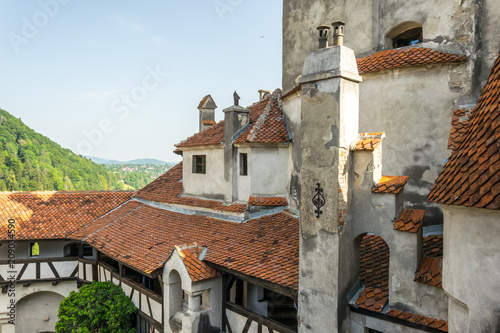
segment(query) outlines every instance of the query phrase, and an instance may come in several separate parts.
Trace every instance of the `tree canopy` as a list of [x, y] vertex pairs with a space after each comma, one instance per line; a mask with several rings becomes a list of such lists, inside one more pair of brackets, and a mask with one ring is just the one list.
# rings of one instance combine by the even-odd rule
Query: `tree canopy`
[[124, 189], [123, 183], [119, 183], [113, 173], [108, 171], [104, 167], [93, 162], [64, 148], [25, 125], [21, 120], [14, 117], [4, 110], [0, 109], [0, 191], [12, 191], [75, 190], [79, 191], [94, 190], [109, 190]]
[[134, 323], [135, 323], [137, 310], [129, 297], [126, 296], [121, 287], [116, 285], [111, 282], [92, 282], [94, 283], [81, 287], [78, 292], [72, 291], [69, 296], [60, 303], [58, 316], [59, 320], [56, 324], [56, 333], [63, 333], [78, 332], [81, 333], [131, 333], [136, 331]]

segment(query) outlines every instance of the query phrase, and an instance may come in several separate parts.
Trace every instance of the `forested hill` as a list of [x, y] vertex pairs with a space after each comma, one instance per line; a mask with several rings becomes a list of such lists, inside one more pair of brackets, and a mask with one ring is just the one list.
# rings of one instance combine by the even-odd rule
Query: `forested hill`
[[83, 191], [88, 190], [106, 190], [123, 189], [123, 183], [118, 183], [113, 173], [107, 171], [104, 167], [78, 155], [67, 149], [62, 148], [61, 146], [26, 126], [21, 120], [14, 117], [4, 110], [0, 109], [0, 191], [73, 190]]

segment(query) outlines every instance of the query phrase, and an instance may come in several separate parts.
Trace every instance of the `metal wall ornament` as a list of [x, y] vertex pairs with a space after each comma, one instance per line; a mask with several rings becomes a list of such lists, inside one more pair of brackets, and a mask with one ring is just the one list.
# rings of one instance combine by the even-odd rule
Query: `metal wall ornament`
[[325, 199], [323, 190], [321, 187], [320, 183], [317, 183], [316, 186], [315, 190], [316, 194], [314, 196], [312, 201], [315, 207], [316, 218], [319, 218], [322, 213], [323, 213], [321, 209], [325, 204]]

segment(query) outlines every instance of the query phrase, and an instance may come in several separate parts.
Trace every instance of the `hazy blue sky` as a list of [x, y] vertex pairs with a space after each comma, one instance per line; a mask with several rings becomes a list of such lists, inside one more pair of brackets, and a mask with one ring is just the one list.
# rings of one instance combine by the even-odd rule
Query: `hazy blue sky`
[[30, 127], [75, 152], [104, 158], [124, 160], [147, 157], [173, 161], [180, 159], [172, 153], [175, 144], [196, 132], [198, 128], [198, 104], [204, 95], [211, 93], [217, 103], [216, 120], [223, 119], [222, 109], [232, 105], [232, 95], [235, 88], [241, 97], [241, 105], [249, 105], [258, 100], [258, 89], [275, 89], [281, 87], [281, 26], [282, 0], [193, 0], [189, 1], [159, 0], [134, 1], [128, 0], [0, 0], [0, 107], [21, 119]]

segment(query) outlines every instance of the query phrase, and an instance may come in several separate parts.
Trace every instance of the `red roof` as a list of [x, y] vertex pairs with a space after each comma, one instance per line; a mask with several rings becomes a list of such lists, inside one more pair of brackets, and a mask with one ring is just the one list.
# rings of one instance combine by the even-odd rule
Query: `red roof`
[[205, 260], [232, 270], [286, 287], [298, 290], [299, 268], [299, 220], [284, 212], [251, 220], [242, 224], [238, 224], [229, 229], [227, 234], [214, 242], [209, 247]]
[[[249, 107], [250, 112], [249, 117], [249, 127], [239, 137], [234, 140], [235, 144], [248, 142], [257, 143], [283, 143], [289, 141], [282, 105], [281, 94], [281, 90], [277, 89], [271, 96], [265, 98]], [[221, 145], [224, 140], [224, 127], [223, 120], [212, 127], [202, 131], [190, 137], [184, 141], [175, 146], [180, 148], [210, 145]]]
[[[356, 305], [361, 308], [371, 311], [381, 313], [389, 298], [389, 292], [388, 288], [389, 280], [389, 249], [381, 237], [368, 234], [362, 239], [360, 247], [360, 279], [365, 288], [361, 292], [356, 301]], [[426, 258], [422, 264], [415, 280], [415, 281], [440, 287], [441, 275], [441, 267], [439, 258], [434, 261], [435, 258]], [[444, 320], [440, 320], [419, 315], [404, 312], [389, 308], [386, 314], [410, 322], [438, 329], [446, 332], [448, 329], [448, 323]]]
[[250, 196], [249, 198], [249, 202], [248, 204], [252, 206], [286, 206], [287, 204], [287, 199], [284, 197], [256, 197]]
[[424, 256], [429, 257], [433, 257], [442, 258], [443, 256], [443, 235], [431, 235], [433, 236], [428, 236], [423, 238], [423, 252]]
[[183, 163], [181, 162], [170, 169], [164, 174], [137, 192], [134, 197], [151, 201], [168, 204], [182, 205], [194, 207], [200, 207], [225, 212], [243, 213], [247, 209], [247, 204], [234, 204], [228, 205], [221, 201], [198, 199], [186, 197], [182, 196], [183, 187], [182, 178], [182, 173]]
[[4, 222], [0, 224], [0, 240], [7, 240], [7, 221], [13, 218], [16, 222], [16, 239], [21, 240], [60, 239], [68, 239], [70, 234], [130, 199], [133, 192], [127, 191], [100, 191], [96, 192], [22, 192], [0, 193], [0, 220]]
[[404, 320], [410, 322], [426, 326], [437, 329], [444, 332], [448, 332], [448, 321], [442, 320], [426, 317], [405, 312], [396, 310], [392, 308], [388, 310], [387, 315]]
[[186, 268], [193, 282], [201, 281], [222, 275], [223, 273], [210, 266], [205, 262], [199, 259], [199, 257], [203, 250], [204, 249], [195, 243], [190, 245], [184, 245], [176, 246], [175, 248], [178, 253], [183, 261]]
[[473, 111], [472, 116], [462, 137], [437, 180], [429, 195], [429, 200], [443, 204], [492, 209], [496, 210], [500, 209], [500, 55], [494, 65], [490, 76]]
[[425, 257], [422, 262], [415, 276], [414, 281], [424, 284], [437, 287], [442, 288], [442, 271], [443, 259], [441, 258]]
[[198, 109], [203, 108], [208, 101], [211, 101], [213, 103], [213, 107], [217, 108], [217, 106], [214, 101], [210, 94], [203, 98], [199, 104]]
[[403, 189], [407, 182], [409, 178], [408, 176], [383, 176], [379, 182], [376, 187], [372, 189], [372, 193], [390, 193], [397, 194]]
[[463, 109], [455, 110], [452, 119], [452, 126], [448, 143], [448, 148], [453, 149], [457, 148], [462, 136], [465, 132], [471, 116], [471, 110]]
[[[298, 288], [299, 223], [297, 219], [285, 213], [279, 213], [247, 221], [246, 223], [235, 223], [203, 216], [178, 213], [136, 202], [132, 200], [120, 207], [111, 214], [105, 216], [79, 231], [78, 235], [88, 235], [84, 240], [105, 254], [138, 270], [149, 274], [161, 268], [176, 244], [199, 244], [208, 247], [205, 261], [286, 287], [294, 289]], [[212, 276], [214, 271], [207, 269], [201, 262], [195, 262], [192, 256], [198, 257], [199, 249], [188, 253], [181, 247], [181, 252], [188, 257], [184, 262], [193, 279], [202, 279]]]
[[360, 249], [360, 279], [365, 288], [360, 294], [357, 300], [357, 306], [371, 311], [380, 312], [388, 300], [389, 292], [388, 286], [389, 280], [389, 249], [387, 245], [380, 236], [372, 235], [367, 235], [362, 238]]
[[404, 209], [402, 213], [399, 218], [395, 222], [394, 229], [396, 230], [409, 232], [416, 233], [421, 227], [426, 211], [424, 210]]
[[437, 51], [429, 48], [403, 48], [401, 49], [393, 49], [381, 51], [366, 57], [357, 60], [359, 75], [363, 74], [385, 70], [433, 64], [452, 62], [463, 62], [467, 58], [463, 55], [447, 53], [441, 51]]

